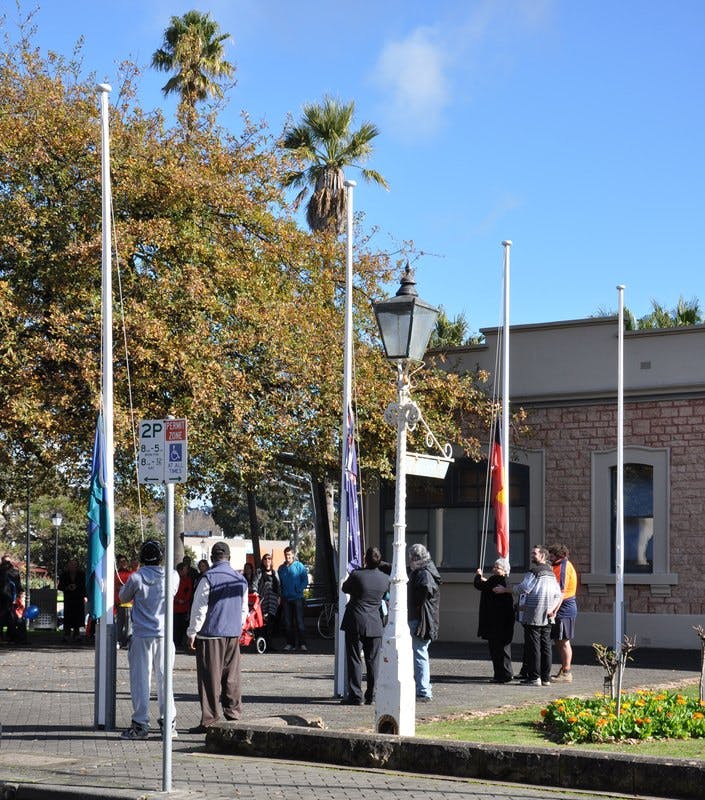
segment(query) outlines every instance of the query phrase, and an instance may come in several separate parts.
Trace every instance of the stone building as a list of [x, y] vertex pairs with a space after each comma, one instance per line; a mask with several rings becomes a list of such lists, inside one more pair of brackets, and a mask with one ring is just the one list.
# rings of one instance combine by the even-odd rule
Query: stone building
[[[522, 406], [528, 413], [529, 435], [514, 443], [510, 452], [510, 528], [512, 580], [519, 581], [527, 565], [531, 544], [564, 541], [580, 575], [576, 644], [613, 643], [614, 558], [617, 420], [617, 318], [602, 318], [518, 326], [511, 328], [510, 388], [512, 407]], [[705, 621], [705, 326], [624, 333], [625, 633], [636, 635], [639, 646], [690, 648], [699, 646], [692, 627]], [[486, 464], [457, 458], [444, 481], [408, 478], [407, 541], [427, 544], [444, 577], [441, 637], [452, 642], [476, 639], [478, 595], [471, 584], [479, 561]], [[447, 365], [454, 370], [493, 369], [499, 330], [486, 329], [485, 344], [450, 351]], [[377, 530], [384, 553], [391, 555], [393, 492], [385, 488], [368, 504], [368, 530]], [[486, 565], [494, 560], [493, 539], [489, 536]]]

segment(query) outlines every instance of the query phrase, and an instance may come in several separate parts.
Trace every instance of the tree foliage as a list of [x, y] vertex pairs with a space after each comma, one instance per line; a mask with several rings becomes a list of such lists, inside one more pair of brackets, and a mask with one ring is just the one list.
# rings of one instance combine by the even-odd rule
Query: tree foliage
[[[287, 157], [263, 129], [246, 122], [238, 135], [215, 126], [167, 127], [160, 113], [143, 110], [136, 101], [137, 72], [126, 64], [123, 84], [111, 112], [111, 163], [116, 261], [115, 287], [121, 287], [121, 302], [115, 301], [114, 413], [117, 493], [127, 502], [134, 489], [134, 426], [138, 420], [172, 415], [189, 419], [189, 496], [206, 496], [225, 487], [255, 487], [278, 468], [279, 455], [319, 477], [339, 475], [340, 406], [343, 352], [342, 253], [334, 232], [310, 233], [297, 227], [281, 192]], [[8, 37], [0, 57], [0, 497], [21, 497], [30, 474], [34, 494], [43, 486], [74, 488], [85, 485], [100, 392], [100, 318], [101, 204], [98, 100], [93, 79], [82, 77], [79, 65], [56, 55], [43, 56], [25, 35], [15, 42]], [[383, 422], [383, 410], [394, 395], [394, 378], [381, 352], [370, 306], [398, 265], [360, 242], [356, 254], [354, 293], [358, 422], [361, 467], [389, 475], [394, 451], [394, 430]], [[479, 376], [449, 375], [433, 366], [418, 375], [416, 391], [434, 430], [475, 455], [489, 406]], [[359, 139], [352, 140], [345, 152], [366, 152]]]
[[372, 140], [380, 133], [374, 124], [364, 121], [357, 130], [351, 130], [355, 107], [354, 101], [346, 104], [326, 95], [322, 103], [304, 104], [302, 120], [296, 125], [289, 127], [284, 134], [283, 147], [293, 152], [304, 165], [299, 169], [287, 172], [283, 179], [284, 186], [303, 187], [296, 199], [295, 207], [301, 203], [309, 188], [314, 188], [307, 207], [307, 222], [312, 231], [332, 231], [340, 235], [345, 229], [347, 201], [344, 170], [349, 166], [358, 169], [364, 179], [388, 188], [387, 182], [380, 173], [362, 166], [372, 153]]
[[235, 70], [232, 64], [224, 59], [224, 42], [231, 37], [226, 33], [221, 34], [217, 23], [207, 14], [192, 10], [179, 17], [173, 16], [169, 27], [165, 30], [162, 46], [156, 50], [152, 57], [152, 66], [158, 70], [174, 73], [162, 88], [165, 97], [174, 92], [180, 96], [179, 115], [188, 129], [193, 127], [196, 117], [196, 103], [205, 100], [210, 96], [220, 99], [223, 95], [222, 79], [232, 77]]

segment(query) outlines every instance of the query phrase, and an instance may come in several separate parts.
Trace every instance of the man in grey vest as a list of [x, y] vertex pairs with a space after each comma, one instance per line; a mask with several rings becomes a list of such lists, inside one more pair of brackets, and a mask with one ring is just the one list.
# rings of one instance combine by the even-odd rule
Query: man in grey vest
[[189, 733], [205, 733], [207, 727], [219, 721], [219, 703], [226, 720], [238, 720], [242, 712], [239, 639], [248, 610], [248, 587], [246, 579], [230, 566], [230, 547], [224, 542], [217, 542], [211, 549], [211, 567], [199, 580], [193, 601], [187, 637], [189, 647], [196, 650], [197, 679], [201, 710], [201, 721], [199, 725], [189, 729]]

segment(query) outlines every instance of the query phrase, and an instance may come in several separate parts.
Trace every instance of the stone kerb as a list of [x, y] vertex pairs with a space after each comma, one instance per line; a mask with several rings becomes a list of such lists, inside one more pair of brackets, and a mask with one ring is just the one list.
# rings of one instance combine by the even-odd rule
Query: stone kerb
[[346, 733], [291, 726], [287, 727], [236, 723], [220, 723], [209, 728], [206, 737], [206, 749], [212, 753], [319, 762], [366, 769], [374, 768], [455, 777], [514, 782], [553, 787], [667, 797], [680, 800], [701, 800], [705, 781], [705, 762], [603, 753], [592, 753], [554, 748], [531, 749], [519, 746], [499, 746], [358, 733]]

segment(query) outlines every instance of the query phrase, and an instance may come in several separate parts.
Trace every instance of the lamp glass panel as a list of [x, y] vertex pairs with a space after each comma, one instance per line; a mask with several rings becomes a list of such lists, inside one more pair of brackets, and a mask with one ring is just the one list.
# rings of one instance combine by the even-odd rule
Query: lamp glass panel
[[377, 318], [380, 331], [387, 357], [391, 359], [396, 358], [406, 359], [408, 355], [409, 339], [411, 316], [409, 306], [398, 309], [380, 309], [377, 313]]
[[420, 305], [417, 303], [414, 307], [413, 322], [412, 326], [408, 357], [421, 362], [425, 354], [429, 340], [435, 326], [438, 313], [437, 309]]

